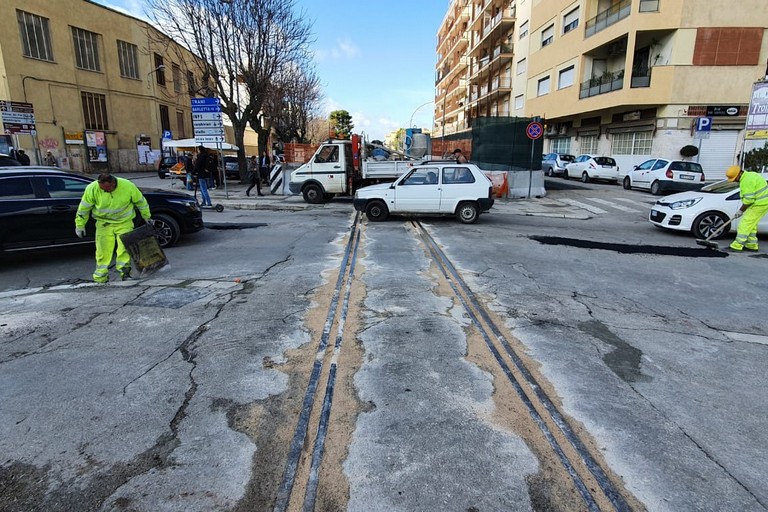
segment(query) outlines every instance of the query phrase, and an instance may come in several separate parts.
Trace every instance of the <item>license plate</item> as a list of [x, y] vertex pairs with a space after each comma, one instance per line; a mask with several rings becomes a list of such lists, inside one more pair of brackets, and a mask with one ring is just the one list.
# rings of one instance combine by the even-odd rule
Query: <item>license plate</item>
[[681, 174], [680, 177], [681, 179], [688, 180], [694, 180], [695, 178], [695, 176], [694, 175], [686, 174]]

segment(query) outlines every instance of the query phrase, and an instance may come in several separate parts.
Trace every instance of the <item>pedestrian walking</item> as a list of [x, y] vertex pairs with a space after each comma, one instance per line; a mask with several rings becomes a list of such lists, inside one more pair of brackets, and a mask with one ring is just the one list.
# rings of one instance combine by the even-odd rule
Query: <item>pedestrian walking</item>
[[468, 162], [467, 158], [463, 155], [462, 150], [458, 148], [456, 148], [453, 152], [453, 156], [456, 160], [457, 163], [462, 164], [466, 163]]
[[20, 149], [19, 149], [17, 153], [17, 159], [22, 166], [29, 166], [30, 164], [30, 159], [28, 155], [26, 154], [24, 150]]
[[266, 150], [264, 150], [260, 159], [259, 160], [259, 170], [260, 178], [266, 186], [269, 186], [269, 173], [271, 161]]
[[202, 206], [212, 206], [211, 199], [208, 190], [208, 179], [210, 178], [209, 165], [210, 156], [207, 150], [204, 146], [200, 145], [198, 148], [198, 154], [194, 164], [193, 175], [193, 180], [195, 178], [200, 189], [202, 202]]
[[744, 171], [738, 166], [731, 166], [726, 172], [726, 177], [731, 182], [735, 181], [739, 183], [741, 206], [731, 220], [742, 218], [738, 225], [736, 238], [729, 246], [729, 252], [741, 252], [745, 250], [754, 252], [758, 251], [757, 227], [759, 222], [768, 212], [768, 182], [760, 173]]
[[139, 189], [129, 180], [115, 177], [110, 174], [100, 174], [97, 179], [86, 187], [79, 204], [75, 220], [75, 232], [77, 237], [82, 238], [86, 236], [86, 224], [91, 217], [95, 220], [96, 268], [93, 274], [93, 280], [98, 283], [107, 283], [109, 279], [109, 266], [114, 253], [116, 269], [122, 280], [130, 279], [131, 259], [119, 235], [131, 232], [134, 228], [133, 220], [137, 209], [145, 222], [151, 223], [150, 209], [146, 200]]
[[250, 185], [246, 191], [246, 196], [250, 196], [250, 192], [256, 185], [258, 196], [264, 196], [261, 192], [260, 175], [259, 163], [256, 156], [254, 154], [250, 159], [249, 164], [248, 177], [250, 181]]
[[46, 166], [53, 166], [53, 167], [57, 166], [57, 162], [56, 157], [52, 154], [51, 150], [47, 151], [46, 156], [44, 160]]
[[186, 176], [186, 190], [191, 191], [195, 189], [193, 184], [194, 180], [193, 176], [194, 172], [194, 164], [190, 153], [185, 153], [183, 157], [184, 165], [184, 169]]

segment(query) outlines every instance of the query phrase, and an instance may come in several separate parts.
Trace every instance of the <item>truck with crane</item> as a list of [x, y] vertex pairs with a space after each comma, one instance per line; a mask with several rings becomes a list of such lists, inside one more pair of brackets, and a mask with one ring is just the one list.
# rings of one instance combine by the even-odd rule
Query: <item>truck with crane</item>
[[321, 144], [309, 160], [291, 173], [289, 184], [289, 189], [292, 194], [302, 194], [305, 201], [311, 204], [320, 204], [329, 200], [336, 196], [353, 196], [357, 189], [371, 184], [392, 182], [416, 165], [429, 158], [428, 153], [422, 156], [426, 158], [417, 158], [406, 155], [400, 155], [401, 160], [378, 160], [371, 153], [377, 148], [393, 153], [393, 151], [367, 142], [362, 135], [352, 135], [350, 140], [339, 140], [331, 139]]

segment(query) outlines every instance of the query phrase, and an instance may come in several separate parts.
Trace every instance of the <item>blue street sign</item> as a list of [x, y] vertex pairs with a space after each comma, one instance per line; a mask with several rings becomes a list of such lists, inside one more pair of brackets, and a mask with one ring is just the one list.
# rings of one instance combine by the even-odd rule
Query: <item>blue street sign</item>
[[191, 106], [210, 106], [214, 105], [218, 106], [220, 103], [218, 98], [214, 97], [208, 97], [204, 98], [191, 98]]
[[695, 131], [700, 132], [710, 132], [712, 125], [712, 117], [698, 117], [696, 120]]
[[209, 105], [205, 106], [192, 106], [192, 111], [193, 113], [216, 112], [221, 112], [220, 107], [218, 104], [214, 106]]
[[163, 138], [164, 140], [168, 140], [172, 139], [172, 132], [169, 130], [164, 130], [163, 133]]

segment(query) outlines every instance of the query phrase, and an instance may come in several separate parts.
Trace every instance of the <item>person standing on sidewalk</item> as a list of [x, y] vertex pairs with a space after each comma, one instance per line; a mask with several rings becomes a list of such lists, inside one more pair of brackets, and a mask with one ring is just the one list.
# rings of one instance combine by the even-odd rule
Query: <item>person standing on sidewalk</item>
[[97, 179], [86, 187], [79, 204], [75, 220], [75, 233], [80, 239], [86, 236], [86, 224], [91, 216], [95, 220], [96, 268], [93, 274], [94, 282], [106, 284], [109, 280], [109, 266], [116, 248], [115, 265], [123, 281], [130, 278], [131, 266], [130, 257], [119, 235], [131, 232], [134, 228], [133, 220], [138, 209], [145, 222], [151, 223], [150, 207], [139, 189], [129, 180], [115, 177], [110, 174], [100, 174]]
[[259, 160], [259, 170], [260, 178], [266, 186], [269, 186], [269, 173], [270, 165], [271, 161], [266, 150], [264, 150], [260, 159]]
[[256, 155], [250, 157], [249, 166], [248, 177], [250, 181], [250, 185], [246, 191], [246, 196], [250, 196], [250, 192], [256, 185], [258, 196], [264, 196], [261, 192], [261, 187], [260, 180], [261, 182], [259, 165]]
[[768, 213], [768, 183], [763, 176], [755, 172], [745, 172], [738, 166], [730, 166], [726, 172], [726, 177], [731, 182], [735, 181], [739, 183], [741, 206], [731, 220], [737, 219], [743, 216], [737, 227], [737, 236], [729, 247], [730, 252], [741, 252], [745, 250], [754, 252], [758, 251], [757, 226], [762, 217]]
[[196, 179], [201, 192], [201, 197], [202, 201], [201, 206], [212, 206], [212, 202], [208, 190], [208, 179], [210, 178], [210, 174], [208, 170], [210, 157], [205, 147], [201, 145], [198, 148], [198, 154], [194, 165], [193, 174], [195, 179]]

